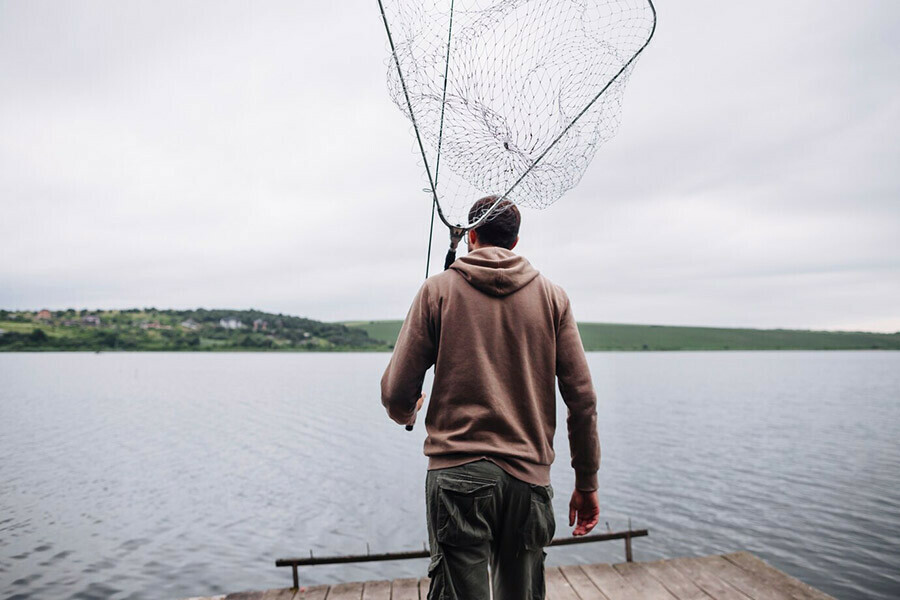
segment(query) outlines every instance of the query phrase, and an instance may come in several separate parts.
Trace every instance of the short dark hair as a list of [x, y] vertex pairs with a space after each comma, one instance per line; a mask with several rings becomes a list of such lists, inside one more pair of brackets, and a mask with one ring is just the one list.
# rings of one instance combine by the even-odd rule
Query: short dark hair
[[[479, 241], [483, 244], [511, 249], [517, 240], [521, 222], [521, 215], [516, 205], [504, 198], [488, 216], [486, 220], [476, 228]], [[470, 209], [468, 215], [468, 223], [473, 223], [493, 206], [499, 197], [494, 195], [482, 198], [475, 202]]]

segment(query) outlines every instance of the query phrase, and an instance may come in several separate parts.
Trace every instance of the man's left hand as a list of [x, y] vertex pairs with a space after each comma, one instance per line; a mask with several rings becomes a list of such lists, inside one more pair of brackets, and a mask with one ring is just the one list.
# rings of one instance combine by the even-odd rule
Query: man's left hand
[[573, 536], [580, 536], [585, 535], [591, 531], [597, 524], [599, 520], [599, 508], [598, 495], [597, 491], [592, 491], [588, 492], [575, 489], [570, 500], [569, 517], [569, 527], [575, 526], [573, 532]]

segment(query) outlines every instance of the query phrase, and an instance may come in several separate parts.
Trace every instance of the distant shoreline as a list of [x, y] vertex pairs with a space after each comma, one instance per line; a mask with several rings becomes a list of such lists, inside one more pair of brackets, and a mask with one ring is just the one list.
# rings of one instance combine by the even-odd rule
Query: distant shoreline
[[[751, 329], [596, 323], [578, 323], [585, 350], [590, 352], [655, 351], [749, 351], [810, 350], [900, 350], [900, 333], [881, 333], [772, 329]], [[344, 325], [364, 329], [369, 337], [390, 344], [395, 340], [403, 321], [398, 320], [380, 321], [347, 321]]]
[[[51, 349], [29, 349], [9, 350], [0, 348], [0, 354], [155, 354], [236, 354], [383, 354], [390, 355], [391, 349], [366, 350], [362, 349], [304, 350], [252, 350], [242, 349], [206, 350], [177, 350], [171, 349], [149, 350], [131, 350]], [[607, 349], [597, 350], [585, 349], [586, 354], [630, 354], [653, 353], [658, 354], [673, 353], [717, 353], [724, 352], [745, 353], [768, 352], [794, 353], [801, 352], [845, 352], [864, 353], [897, 352], [900, 348], [851, 348], [817, 349], [813, 348], [803, 349], [718, 349], [709, 349], [649, 350], [623, 350]]]
[[[210, 309], [176, 310], [146, 308], [102, 311], [67, 310], [63, 311], [0, 311], [0, 352], [369, 352], [390, 352], [402, 325], [402, 320], [326, 322], [300, 317], [253, 310]], [[900, 350], [900, 333], [889, 333], [668, 326], [598, 323], [578, 323], [585, 350], [591, 352], [668, 351]]]

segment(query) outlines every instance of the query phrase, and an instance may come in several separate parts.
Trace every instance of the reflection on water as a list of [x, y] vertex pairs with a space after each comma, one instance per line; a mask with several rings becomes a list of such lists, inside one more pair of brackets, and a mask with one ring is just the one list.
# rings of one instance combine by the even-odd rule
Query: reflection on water
[[[0, 595], [11, 598], [175, 598], [290, 585], [290, 571], [273, 567], [276, 556], [357, 553], [420, 548], [425, 538], [423, 428], [408, 433], [387, 419], [377, 397], [386, 354], [9, 354], [0, 358]], [[634, 542], [635, 560], [747, 550], [841, 599], [890, 598], [900, 596], [900, 446], [900, 352], [718, 353], [600, 353], [588, 355], [600, 398], [602, 519], [613, 528], [649, 527], [651, 534]], [[301, 569], [303, 584], [424, 574], [424, 560]], [[553, 479], [558, 534], [565, 534], [566, 504], [573, 484], [564, 432], [559, 431]], [[620, 541], [550, 550], [553, 564], [623, 561]]]

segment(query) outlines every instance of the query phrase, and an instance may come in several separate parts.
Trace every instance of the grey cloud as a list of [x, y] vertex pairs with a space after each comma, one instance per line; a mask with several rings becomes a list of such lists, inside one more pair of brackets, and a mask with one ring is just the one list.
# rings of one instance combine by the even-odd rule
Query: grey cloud
[[[386, 44], [375, 6], [361, 0], [341, 3], [247, 2], [5, 3], [0, 6], [0, 210], [5, 217], [0, 245], [0, 306], [26, 308], [80, 306], [250, 306], [326, 319], [400, 318], [423, 277], [430, 206], [409, 125], [388, 99], [385, 83]], [[900, 6], [888, 1], [730, 3], [694, 0], [660, 5], [659, 35], [638, 65], [626, 94], [621, 133], [601, 149], [579, 186], [545, 211], [526, 211], [520, 251], [569, 291], [581, 319], [627, 322], [900, 330], [900, 217], [897, 136], [900, 132], [900, 54], [892, 37], [900, 24]], [[441, 264], [447, 232], [436, 227], [432, 268]]]

